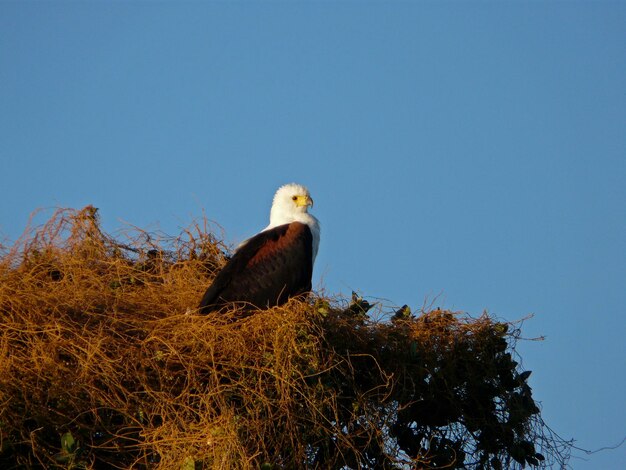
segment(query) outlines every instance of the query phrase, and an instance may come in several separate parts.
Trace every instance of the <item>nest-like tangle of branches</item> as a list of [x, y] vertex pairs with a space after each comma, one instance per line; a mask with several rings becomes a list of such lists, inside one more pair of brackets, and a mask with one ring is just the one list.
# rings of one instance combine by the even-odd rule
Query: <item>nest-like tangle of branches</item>
[[374, 320], [365, 313], [371, 306], [356, 295], [351, 302], [312, 296], [307, 302], [293, 300], [283, 306], [241, 317], [238, 313], [199, 315], [194, 308], [211, 279], [225, 262], [225, 248], [207, 229], [207, 223], [194, 224], [173, 239], [135, 230], [116, 238], [102, 232], [95, 208], [88, 207], [80, 211], [58, 210], [44, 226], [29, 230], [11, 247], [3, 250], [0, 266], [0, 468], [150, 468], [173, 469], [216, 468], [496, 468], [566, 462], [568, 448], [545, 427], [527, 384], [528, 372], [521, 372], [512, 355], [520, 328], [485, 316], [475, 319], [440, 309], [412, 316], [407, 308], [390, 313], [386, 320]]

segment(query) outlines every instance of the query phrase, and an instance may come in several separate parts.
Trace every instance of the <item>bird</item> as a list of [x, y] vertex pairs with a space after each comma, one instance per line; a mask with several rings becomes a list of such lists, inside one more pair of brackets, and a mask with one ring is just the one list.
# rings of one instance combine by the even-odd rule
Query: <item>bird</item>
[[318, 252], [320, 237], [320, 225], [318, 219], [307, 211], [313, 206], [313, 201], [307, 188], [300, 184], [290, 183], [279, 187], [274, 196], [271, 208], [269, 225], [257, 234], [241, 243], [205, 292], [198, 307], [200, 313], [205, 314], [215, 311], [223, 311], [235, 304], [241, 311], [249, 311], [255, 309], [264, 309], [284, 304], [289, 298], [308, 294], [311, 290], [313, 266]]

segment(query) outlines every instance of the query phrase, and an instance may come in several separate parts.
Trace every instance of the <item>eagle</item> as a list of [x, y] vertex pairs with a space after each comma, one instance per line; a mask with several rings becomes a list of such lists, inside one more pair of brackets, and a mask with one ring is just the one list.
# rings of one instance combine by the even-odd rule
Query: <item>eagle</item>
[[198, 307], [200, 314], [223, 310], [234, 304], [243, 310], [262, 309], [284, 304], [291, 297], [307, 294], [312, 288], [311, 280], [314, 262], [317, 255], [320, 238], [320, 228], [319, 221], [307, 211], [314, 204], [307, 188], [299, 184], [291, 183], [282, 186], [276, 191], [271, 208], [269, 225], [260, 232], [239, 245], [233, 255], [206, 291]]

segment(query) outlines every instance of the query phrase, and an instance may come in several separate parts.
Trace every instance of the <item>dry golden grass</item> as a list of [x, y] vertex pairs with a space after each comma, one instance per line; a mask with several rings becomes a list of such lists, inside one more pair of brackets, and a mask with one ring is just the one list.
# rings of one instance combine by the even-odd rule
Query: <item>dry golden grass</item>
[[520, 332], [512, 325], [497, 322], [485, 315], [477, 319], [438, 309], [415, 318], [401, 311], [390, 321], [374, 322], [366, 314], [368, 303], [356, 297], [350, 302], [314, 298], [242, 317], [235, 312], [202, 316], [194, 310], [202, 294], [224, 262], [224, 246], [208, 231], [206, 222], [193, 224], [176, 238], [156, 237], [137, 229], [115, 238], [102, 232], [95, 208], [87, 207], [80, 211], [58, 210], [44, 226], [30, 230], [12, 247], [4, 250], [0, 264], [0, 468], [81, 468], [236, 469], [267, 468], [456, 468], [497, 468], [525, 463], [542, 466], [566, 460], [567, 453], [542, 422], [526, 381], [528, 373], [520, 372], [510, 353]]

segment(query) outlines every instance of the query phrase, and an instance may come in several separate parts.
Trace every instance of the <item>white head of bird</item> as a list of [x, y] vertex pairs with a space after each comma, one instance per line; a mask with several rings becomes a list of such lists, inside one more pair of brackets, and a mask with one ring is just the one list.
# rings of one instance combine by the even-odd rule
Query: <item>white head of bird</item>
[[307, 188], [299, 184], [291, 183], [281, 186], [275, 193], [270, 213], [270, 226], [276, 226], [297, 221], [301, 215], [308, 213], [308, 208], [313, 206], [313, 201]]
[[320, 233], [319, 221], [312, 215], [308, 213], [308, 209], [313, 206], [313, 200], [308, 190], [305, 186], [294, 183], [282, 185], [275, 193], [270, 213], [270, 224], [263, 230], [266, 230], [289, 223], [296, 222], [300, 222], [308, 225], [311, 230], [313, 238], [313, 259], [315, 259], [319, 243]]

